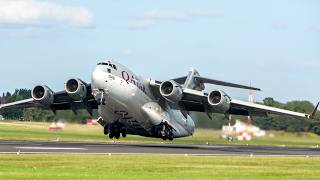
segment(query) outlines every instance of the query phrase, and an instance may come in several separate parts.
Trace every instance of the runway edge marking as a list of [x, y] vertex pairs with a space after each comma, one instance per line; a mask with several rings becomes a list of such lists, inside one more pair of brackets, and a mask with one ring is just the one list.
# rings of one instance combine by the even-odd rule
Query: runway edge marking
[[0, 152], [0, 154], [15, 154], [19, 155], [24, 154], [26, 155], [31, 154], [37, 154], [42, 155], [46, 154], [51, 155], [57, 154], [55, 155], [64, 155], [62, 154], [69, 155], [98, 155], [117, 156], [182, 156], [189, 157], [187, 156], [198, 157], [204, 156], [211, 157], [247, 157], [251, 158], [258, 157], [292, 157], [292, 158], [296, 157], [315, 158], [320, 158], [320, 155], [280, 155], [282, 154], [276, 155], [260, 155], [244, 154], [164, 154], [158, 153], [160, 154], [154, 153], [85, 153], [65, 152], [24, 152], [18, 151], [20, 152]]

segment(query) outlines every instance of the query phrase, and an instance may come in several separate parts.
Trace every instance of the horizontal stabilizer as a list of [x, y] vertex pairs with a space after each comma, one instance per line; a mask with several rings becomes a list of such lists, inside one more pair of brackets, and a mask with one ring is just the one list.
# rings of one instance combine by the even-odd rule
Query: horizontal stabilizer
[[205, 83], [218, 85], [223, 86], [236, 88], [247, 89], [259, 91], [261, 91], [261, 89], [260, 88], [256, 88], [254, 87], [241, 85], [227, 82], [211, 79], [198, 76], [195, 76], [195, 80], [197, 80], [202, 83]]

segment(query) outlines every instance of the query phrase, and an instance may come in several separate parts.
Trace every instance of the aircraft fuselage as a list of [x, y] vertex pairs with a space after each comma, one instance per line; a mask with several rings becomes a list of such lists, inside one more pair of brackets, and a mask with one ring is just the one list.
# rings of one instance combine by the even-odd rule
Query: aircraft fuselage
[[158, 99], [154, 98], [149, 87], [150, 80], [136, 75], [126, 67], [116, 62], [108, 62], [104, 63], [99, 63], [92, 73], [92, 80], [91, 85], [93, 94], [96, 100], [99, 104], [98, 108], [98, 112], [108, 126], [117, 123], [121, 124], [126, 129], [127, 133], [149, 137], [160, 137], [157, 133], [157, 128], [161, 128], [161, 123], [167, 123], [174, 130], [172, 130], [174, 138], [189, 136], [193, 134], [195, 127], [194, 121], [188, 114], [184, 113], [177, 107], [172, 107], [168, 102], [160, 104]]

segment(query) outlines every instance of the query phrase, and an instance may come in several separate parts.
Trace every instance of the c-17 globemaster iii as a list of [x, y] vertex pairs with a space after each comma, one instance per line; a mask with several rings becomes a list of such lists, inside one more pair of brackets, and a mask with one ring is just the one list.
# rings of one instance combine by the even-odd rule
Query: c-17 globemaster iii
[[234, 99], [229, 96], [222, 90], [215, 90], [208, 93], [204, 92], [205, 88], [205, 84], [208, 84], [261, 91], [260, 89], [248, 86], [225, 82], [203, 77], [194, 69], [191, 69], [187, 76], [176, 78], [163, 82], [138, 76], [124, 66], [114, 61], [107, 61], [98, 63], [92, 74], [91, 84], [87, 83], [77, 78], [70, 79], [65, 84], [65, 90], [58, 92], [54, 92], [48, 87], [44, 85], [35, 86], [32, 90], [32, 98], [7, 104], [0, 105], [0, 109], [11, 108], [17, 108], [40, 107], [53, 110], [55, 112], [59, 110], [71, 110], [75, 112], [79, 109], [85, 109], [92, 114], [93, 110], [97, 110], [100, 117], [98, 121], [104, 128], [104, 134], [117, 139], [122, 135], [124, 138], [128, 134], [159, 138], [172, 140], [176, 138], [184, 137], [193, 135], [195, 128], [195, 124], [190, 115], [194, 112], [200, 112], [207, 113], [211, 118], [211, 113], [221, 113], [227, 116], [232, 115], [255, 116], [267, 116], [270, 114], [283, 115], [306, 118], [313, 118], [317, 110], [319, 103], [311, 114], [307, 114], [280, 109]]

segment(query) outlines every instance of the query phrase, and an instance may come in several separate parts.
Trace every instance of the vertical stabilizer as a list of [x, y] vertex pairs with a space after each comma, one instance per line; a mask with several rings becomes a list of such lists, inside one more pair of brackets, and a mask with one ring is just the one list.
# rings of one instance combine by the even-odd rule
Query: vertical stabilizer
[[186, 80], [184, 84], [184, 88], [193, 89], [193, 90], [197, 90], [201, 91], [205, 89], [205, 87], [203, 83], [197, 80], [198, 79], [194, 77], [196, 77], [200, 76], [200, 75], [197, 70], [196, 70], [192, 68], [189, 72], [189, 73]]

